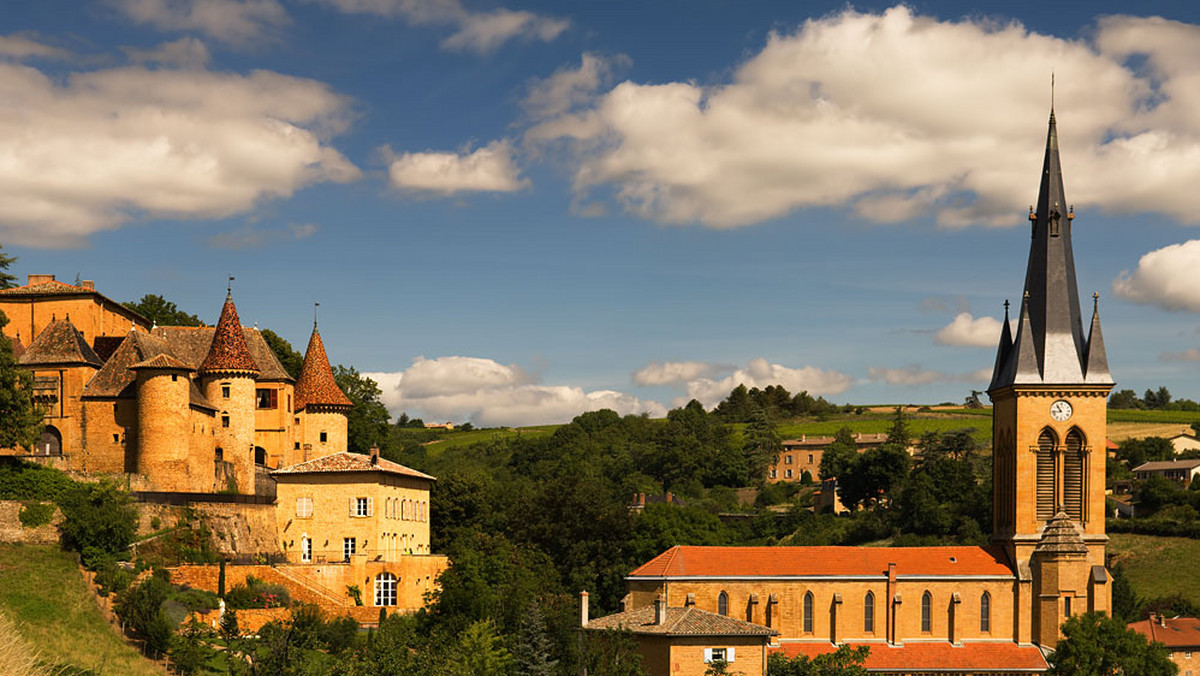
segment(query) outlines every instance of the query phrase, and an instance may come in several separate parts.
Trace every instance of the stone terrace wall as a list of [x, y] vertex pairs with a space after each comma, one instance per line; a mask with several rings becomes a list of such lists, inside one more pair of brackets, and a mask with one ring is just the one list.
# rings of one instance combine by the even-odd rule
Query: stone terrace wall
[[9, 543], [44, 544], [55, 544], [60, 540], [57, 526], [63, 519], [61, 512], [56, 508], [50, 523], [36, 528], [27, 528], [20, 522], [19, 515], [24, 505], [23, 501], [0, 500], [0, 542]]

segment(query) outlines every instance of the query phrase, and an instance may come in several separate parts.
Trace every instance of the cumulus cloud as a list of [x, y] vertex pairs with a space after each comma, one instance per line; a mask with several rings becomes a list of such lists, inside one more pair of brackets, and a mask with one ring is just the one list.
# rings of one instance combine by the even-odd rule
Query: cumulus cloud
[[346, 13], [372, 14], [376, 16], [400, 18], [414, 25], [437, 25], [451, 27], [456, 31], [442, 41], [442, 47], [452, 50], [487, 53], [514, 39], [548, 42], [553, 40], [569, 27], [569, 21], [528, 12], [498, 8], [484, 12], [469, 11], [459, 0], [312, 0]]
[[151, 49], [123, 48], [124, 52], [131, 62], [139, 64], [154, 64], [192, 69], [204, 67], [209, 63], [210, 55], [206, 45], [199, 39], [192, 37], [184, 37], [177, 40], [161, 44]]
[[1195, 348], [1191, 348], [1186, 350], [1177, 352], [1171, 352], [1160, 355], [1160, 360], [1168, 362], [1193, 362], [1200, 361], [1200, 349]]
[[309, 238], [320, 229], [318, 225], [311, 223], [302, 224], [291, 224], [282, 228], [260, 228], [250, 225], [232, 231], [215, 234], [208, 238], [207, 243], [210, 248], [236, 250], [248, 249], [280, 244], [285, 242]]
[[27, 35], [15, 34], [6, 36], [0, 35], [0, 59], [24, 60], [32, 58], [55, 59], [67, 59], [71, 54], [66, 50], [42, 43]]
[[1141, 257], [1135, 271], [1123, 270], [1113, 284], [1113, 291], [1117, 296], [1136, 303], [1155, 305], [1171, 311], [1183, 310], [1200, 313], [1200, 240], [1190, 240], [1183, 243], [1168, 246], [1149, 252]]
[[288, 196], [314, 182], [355, 180], [361, 172], [327, 142], [346, 128], [350, 118], [349, 101], [321, 82], [264, 71], [241, 74], [132, 66], [73, 73], [65, 78], [50, 77], [33, 68], [0, 63], [0, 157], [7, 158], [0, 165], [0, 237], [9, 243], [45, 247], [78, 245], [94, 232], [117, 227], [138, 217], [224, 217], [249, 210], [265, 199]]
[[870, 380], [884, 382], [888, 384], [915, 387], [937, 383], [960, 382], [980, 383], [989, 381], [991, 374], [991, 369], [984, 368], [970, 373], [962, 374], [947, 374], [939, 371], [923, 369], [918, 363], [901, 368], [868, 367], [868, 376]]
[[571, 146], [568, 157], [575, 162], [574, 185], [579, 194], [610, 194], [633, 214], [667, 223], [697, 223], [720, 228], [750, 225], [808, 207], [845, 206], [868, 221], [894, 222], [932, 213], [942, 226], [1016, 225], [1034, 194], [1043, 148], [1050, 72], [1056, 72], [1060, 141], [1067, 164], [1067, 192], [1082, 214], [1088, 205], [1114, 211], [1156, 211], [1192, 224], [1200, 221], [1200, 135], [1200, 27], [1171, 21], [1117, 16], [1101, 20], [1085, 41], [1037, 34], [1016, 23], [999, 24], [989, 19], [936, 20], [899, 5], [879, 14], [846, 10], [771, 36], [762, 50], [732, 70], [728, 81], [707, 87], [693, 82], [639, 83], [628, 80], [597, 96], [591, 104], [533, 125], [526, 134], [528, 142], [561, 141]]
[[623, 55], [610, 58], [594, 53], [583, 53], [578, 67], [561, 67], [547, 78], [534, 80], [521, 104], [533, 119], [542, 120], [555, 118], [593, 100], [597, 91], [609, 81], [615, 68], [628, 66], [631, 62], [629, 58]]
[[583, 412], [607, 408], [624, 415], [647, 413], [654, 417], [664, 417], [667, 409], [657, 402], [642, 400], [627, 394], [610, 390], [587, 391], [575, 386], [541, 384], [517, 365], [503, 365], [490, 359], [455, 356], [433, 359], [417, 357], [409, 369], [398, 373], [364, 373], [380, 384], [383, 402], [395, 416], [403, 411], [433, 420], [469, 421], [479, 426], [518, 426], [566, 422]]
[[520, 177], [512, 146], [507, 140], [500, 140], [473, 151], [456, 152], [420, 152], [395, 155], [385, 148], [384, 153], [389, 157], [389, 177], [392, 186], [405, 190], [447, 195], [463, 192], [514, 192], [528, 185], [528, 181]]
[[812, 396], [841, 394], [853, 384], [853, 378], [834, 370], [824, 370], [811, 366], [793, 368], [771, 363], [761, 357], [750, 361], [744, 368], [738, 368], [729, 376], [721, 379], [697, 378], [686, 383], [686, 396], [680, 399], [679, 404], [695, 398], [707, 407], [714, 406], [726, 397], [738, 385], [763, 388], [769, 385], [781, 385], [791, 392], [808, 391]]
[[115, 0], [116, 7], [135, 22], [150, 25], [160, 30], [176, 32], [197, 31], [217, 40], [234, 45], [248, 45], [269, 36], [288, 21], [288, 15], [277, 0]]
[[634, 383], [644, 386], [656, 386], [680, 384], [706, 376], [710, 376], [719, 371], [731, 370], [731, 368], [702, 362], [690, 361], [679, 362], [669, 361], [667, 362], [653, 362], [631, 375]]
[[939, 344], [952, 346], [993, 347], [997, 345], [1002, 329], [1002, 320], [987, 316], [975, 318], [970, 312], [961, 312], [946, 326], [938, 330], [934, 335], [934, 341]]

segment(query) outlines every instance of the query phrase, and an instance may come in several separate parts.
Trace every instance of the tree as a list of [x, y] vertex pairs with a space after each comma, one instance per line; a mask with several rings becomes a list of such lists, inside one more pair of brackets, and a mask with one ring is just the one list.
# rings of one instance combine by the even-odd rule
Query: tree
[[842, 427], [836, 434], [833, 442], [823, 450], [819, 471], [819, 478], [823, 480], [841, 476], [850, 465], [854, 463], [858, 456], [857, 447], [852, 430], [848, 427]]
[[1143, 397], [1146, 408], [1151, 409], [1163, 409], [1167, 407], [1171, 400], [1172, 396], [1168, 389], [1164, 386], [1161, 386], [1155, 391], [1147, 389]]
[[81, 553], [84, 566], [93, 568], [105, 559], [122, 554], [132, 542], [136, 532], [138, 515], [131, 496], [111, 481], [103, 481], [96, 484], [77, 484], [60, 496], [59, 503], [64, 519], [59, 525], [63, 545], [67, 548]]
[[531, 603], [525, 616], [520, 623], [518, 629], [516, 655], [516, 671], [519, 676], [554, 676], [558, 660], [553, 658], [553, 650], [546, 632], [545, 620], [539, 602]]
[[1174, 676], [1177, 672], [1177, 666], [1170, 661], [1167, 648], [1159, 643], [1150, 644], [1142, 634], [1127, 628], [1125, 624], [1100, 612], [1091, 612], [1069, 618], [1062, 626], [1063, 637], [1058, 643], [1055, 652], [1048, 658], [1051, 665], [1049, 673], [1058, 676], [1107, 676], [1119, 674], [1145, 676]]
[[118, 600], [115, 610], [123, 625], [134, 637], [143, 641], [142, 650], [149, 656], [157, 658], [169, 650], [172, 631], [171, 622], [161, 608], [169, 595], [170, 585], [159, 573], [164, 571], [157, 571], [136, 586], [129, 588]]
[[748, 422], [756, 407], [750, 396], [748, 388], [744, 384], [740, 384], [732, 390], [727, 398], [718, 404], [713, 412], [726, 422]]
[[855, 646], [842, 645], [832, 652], [809, 658], [803, 655], [789, 658], [777, 651], [768, 656], [767, 676], [867, 676], [868, 672], [863, 665], [870, 652], [869, 646]]
[[781, 442], [765, 412], [759, 407], [751, 415], [750, 422], [743, 431], [744, 440], [743, 449], [747, 462], [747, 470], [748, 476], [744, 477], [744, 483], [755, 485], [761, 484], [765, 478], [767, 468], [778, 456], [782, 448]]
[[10, 265], [16, 261], [16, 257], [3, 253], [3, 245], [0, 245], [0, 289], [6, 289], [16, 286], [16, 276], [8, 272]]
[[298, 378], [303, 362], [303, 355], [293, 348], [291, 344], [270, 329], [261, 329], [260, 334], [280, 362], [286, 372], [293, 378]]
[[911, 434], [906, 423], [907, 417], [904, 413], [902, 406], [896, 406], [894, 410], [893, 422], [887, 437], [887, 443], [897, 446], [903, 449], [907, 449], [912, 440]]
[[474, 676], [486, 674], [503, 674], [507, 672], [512, 663], [512, 656], [504, 646], [501, 636], [497, 632], [494, 623], [489, 620], [482, 620], [473, 623], [461, 634], [457, 646], [453, 649], [444, 667], [440, 672], [449, 676]]
[[390, 415], [380, 399], [382, 393], [375, 381], [362, 375], [355, 368], [339, 365], [333, 368], [334, 377], [339, 387], [353, 403], [354, 407], [347, 413], [348, 423], [348, 449], [352, 452], [367, 454], [372, 446], [378, 446], [382, 449], [390, 443]]
[[168, 301], [161, 296], [150, 294], [146, 294], [138, 302], [125, 302], [121, 304], [127, 308], [139, 313], [154, 324], [161, 326], [200, 326], [204, 323], [195, 315], [189, 314], [179, 309], [175, 303]]
[[1139, 439], [1131, 438], [1121, 442], [1116, 454], [1116, 458], [1126, 463], [1130, 470], [1148, 461], [1173, 459], [1174, 453], [1174, 447], [1168, 439], [1157, 437], [1147, 437]]
[[[32, 448], [42, 427], [42, 413], [33, 401], [33, 377], [30, 372], [19, 367], [14, 356], [12, 342], [0, 333], [0, 448], [13, 448], [19, 446], [26, 448]], [[4, 313], [0, 311], [0, 330], [10, 322]], [[4, 266], [0, 253], [0, 271]]]
[[1113, 409], [1140, 409], [1145, 408], [1144, 402], [1138, 398], [1136, 392], [1130, 389], [1124, 389], [1111, 394], [1108, 401], [1108, 408]]

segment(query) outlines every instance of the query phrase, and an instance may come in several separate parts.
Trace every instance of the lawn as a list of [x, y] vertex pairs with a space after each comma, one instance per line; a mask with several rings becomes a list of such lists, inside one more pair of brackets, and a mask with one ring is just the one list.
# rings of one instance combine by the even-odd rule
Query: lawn
[[124, 642], [108, 625], [71, 557], [55, 546], [1, 544], [0, 549], [0, 608], [18, 625], [20, 633], [45, 657], [102, 675], [162, 676], [165, 672]]
[[1178, 593], [1196, 603], [1200, 603], [1200, 579], [1190, 573], [1200, 559], [1200, 540], [1186, 538], [1153, 536], [1122, 533], [1109, 534], [1108, 552], [1124, 565], [1125, 572], [1136, 594], [1143, 598], [1166, 596]]
[[487, 442], [511, 437], [534, 438], [549, 436], [561, 425], [544, 425], [518, 428], [500, 428], [446, 432], [433, 441], [427, 443], [427, 451], [431, 457], [435, 457], [449, 448], [460, 448], [483, 442]]

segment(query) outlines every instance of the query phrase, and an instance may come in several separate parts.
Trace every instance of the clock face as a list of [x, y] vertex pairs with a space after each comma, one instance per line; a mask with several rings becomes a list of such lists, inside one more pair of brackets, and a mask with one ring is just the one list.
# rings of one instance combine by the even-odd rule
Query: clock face
[[1073, 410], [1069, 402], [1062, 400], [1057, 400], [1051, 405], [1050, 409], [1051, 417], [1056, 421], [1062, 422], [1067, 420], [1072, 416]]

